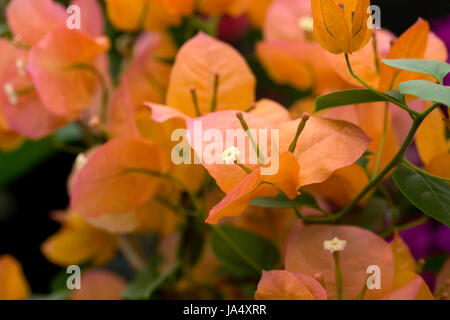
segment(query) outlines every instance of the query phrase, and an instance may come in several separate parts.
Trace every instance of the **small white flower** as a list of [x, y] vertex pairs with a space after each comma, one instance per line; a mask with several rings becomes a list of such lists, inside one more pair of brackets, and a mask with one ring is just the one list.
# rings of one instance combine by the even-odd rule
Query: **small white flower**
[[25, 77], [26, 75], [26, 65], [24, 59], [19, 58], [18, 60], [17, 58], [15, 62], [17, 70], [20, 77]]
[[338, 251], [342, 251], [345, 249], [347, 242], [346, 240], [342, 240], [338, 238], [335, 236], [334, 238], [330, 240], [326, 240], [323, 242], [323, 246], [325, 250], [329, 251], [332, 253]]
[[298, 25], [300, 28], [301, 29], [306, 32], [313, 32], [313, 28], [314, 22], [312, 17], [308, 16], [305, 16], [298, 19]]
[[4, 86], [4, 91], [7, 97], [10, 104], [12, 105], [16, 105], [18, 102], [19, 97], [18, 96], [12, 84], [10, 83], [6, 83]]
[[240, 154], [239, 149], [236, 147], [233, 146], [227, 149], [222, 153], [222, 157], [223, 161], [227, 164], [232, 164], [236, 162]]
[[87, 162], [88, 160], [85, 154], [83, 153], [79, 153], [75, 160], [75, 169], [76, 171], [80, 171], [84, 166]]

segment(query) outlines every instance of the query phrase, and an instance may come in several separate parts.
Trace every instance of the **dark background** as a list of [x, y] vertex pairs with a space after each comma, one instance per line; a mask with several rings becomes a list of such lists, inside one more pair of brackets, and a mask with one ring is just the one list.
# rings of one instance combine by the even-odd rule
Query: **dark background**
[[[47, 237], [58, 230], [59, 225], [49, 219], [49, 213], [54, 210], [60, 210], [66, 208], [68, 201], [66, 190], [66, 181], [75, 157], [74, 155], [63, 153], [57, 153], [45, 159], [37, 166], [14, 182], [0, 186], [0, 255], [6, 253], [12, 254], [23, 264], [24, 270], [34, 292], [41, 293], [48, 292], [50, 280], [60, 269], [46, 261], [40, 251], [40, 245]], [[381, 23], [383, 28], [389, 29], [398, 35], [414, 23], [419, 16], [429, 21], [435, 18], [450, 15], [450, 0], [419, 0], [415, 1], [401, 0], [371, 0], [372, 3], [381, 7]], [[10, 170], [14, 163], [5, 164], [5, 162], [0, 161], [1, 170]]]

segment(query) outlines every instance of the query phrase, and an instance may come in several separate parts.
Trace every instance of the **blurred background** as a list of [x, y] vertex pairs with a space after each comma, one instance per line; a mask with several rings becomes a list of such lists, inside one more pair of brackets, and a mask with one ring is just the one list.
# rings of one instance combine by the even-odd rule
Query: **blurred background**
[[[65, 209], [69, 203], [66, 191], [66, 181], [76, 156], [72, 150], [64, 150], [59, 141], [64, 140], [76, 145], [78, 139], [77, 134], [69, 127], [57, 133], [57, 137], [51, 137], [35, 142], [28, 141], [19, 149], [11, 153], [0, 152], [0, 255], [6, 253], [14, 255], [22, 264], [26, 275], [34, 292], [48, 293], [51, 280], [61, 269], [49, 263], [42, 255], [40, 249], [41, 243], [49, 236], [58, 230], [59, 225], [48, 218], [52, 211]], [[433, 30], [446, 42], [450, 50], [450, 0], [372, 0], [371, 3], [381, 7], [381, 26], [399, 35], [421, 17], [431, 22]], [[260, 31], [252, 30], [245, 17], [234, 19], [224, 17], [220, 27], [220, 36], [223, 40], [233, 42], [237, 47], [242, 46], [244, 50], [252, 50], [252, 43], [263, 39]], [[438, 239], [448, 246], [435, 245], [433, 238], [433, 225], [420, 226], [420, 230], [412, 230], [411, 236], [405, 235], [407, 241], [415, 241], [413, 253], [418, 258], [433, 255], [438, 257], [442, 252], [450, 249], [450, 239]], [[8, 1], [0, 0], [0, 24], [4, 23], [4, 9]], [[119, 59], [112, 51], [111, 62], [113, 72], [118, 69]], [[108, 25], [108, 34], [112, 37], [118, 36], [117, 32]], [[251, 64], [259, 72], [264, 72], [262, 68]], [[234, 36], [239, 29], [239, 37]]]

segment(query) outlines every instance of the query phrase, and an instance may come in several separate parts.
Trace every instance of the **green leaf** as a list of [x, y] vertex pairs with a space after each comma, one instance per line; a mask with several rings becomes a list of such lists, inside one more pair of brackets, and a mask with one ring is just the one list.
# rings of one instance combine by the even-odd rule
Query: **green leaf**
[[270, 241], [261, 236], [251, 232], [228, 225], [222, 225], [218, 226], [214, 226], [211, 238], [211, 247], [216, 256], [223, 264], [229, 270], [241, 276], [246, 276], [259, 277], [262, 270], [268, 270], [273, 269], [280, 259], [280, 255], [276, 246]]
[[[350, 89], [346, 90], [338, 91], [327, 94], [321, 96], [316, 99], [316, 107], [315, 112], [334, 107], [375, 102], [384, 101], [388, 101], [388, 100], [377, 94], [373, 92], [368, 89]], [[392, 91], [384, 93], [400, 101], [403, 101], [403, 96], [397, 91]]]
[[441, 103], [447, 106], [450, 106], [450, 87], [446, 86], [439, 85], [426, 80], [413, 80], [400, 83], [398, 87], [400, 92], [404, 94], [410, 94], [415, 96], [423, 100], [427, 100], [436, 102]]
[[450, 186], [446, 183], [442, 181], [425, 175], [411, 169], [402, 167], [394, 171], [393, 178], [398, 187], [408, 200], [423, 212], [429, 216], [450, 227]]
[[383, 62], [387, 65], [399, 69], [416, 72], [427, 74], [435, 77], [438, 81], [442, 83], [443, 79], [450, 71], [450, 64], [440, 61], [435, 60], [413, 59], [384, 59]]
[[[291, 202], [283, 193], [279, 193], [276, 197], [272, 198], [267, 197], [261, 198], [256, 198], [252, 200], [250, 204], [254, 206], [270, 208], [292, 208]], [[292, 200], [298, 207], [302, 206], [306, 206], [316, 208], [320, 208], [316, 200], [312, 195], [305, 192], [302, 192], [299, 196]]]
[[162, 274], [157, 274], [153, 268], [145, 270], [139, 273], [136, 277], [128, 286], [122, 293], [122, 298], [129, 300], [137, 300], [150, 299], [154, 292], [178, 271], [181, 263], [178, 262], [174, 264]]
[[46, 138], [38, 141], [28, 141], [19, 149], [13, 152], [8, 153], [0, 152], [0, 186], [6, 185], [14, 181], [22, 176], [29, 170], [40, 164], [50, 157], [56, 154], [57, 152], [52, 145], [50, 138]]

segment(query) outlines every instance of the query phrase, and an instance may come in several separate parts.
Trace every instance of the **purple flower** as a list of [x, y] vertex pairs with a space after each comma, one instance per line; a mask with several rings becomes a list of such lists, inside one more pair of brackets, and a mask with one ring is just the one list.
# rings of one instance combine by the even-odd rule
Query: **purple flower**
[[[448, 16], [436, 19], [432, 21], [431, 26], [432, 29], [436, 34], [438, 36], [443, 40], [447, 47], [448, 51], [450, 51], [450, 15], [448, 15]], [[447, 76], [444, 81], [446, 85], [450, 85], [450, 75], [447, 75]], [[447, 61], [450, 62], [450, 56], [449, 56]]]

